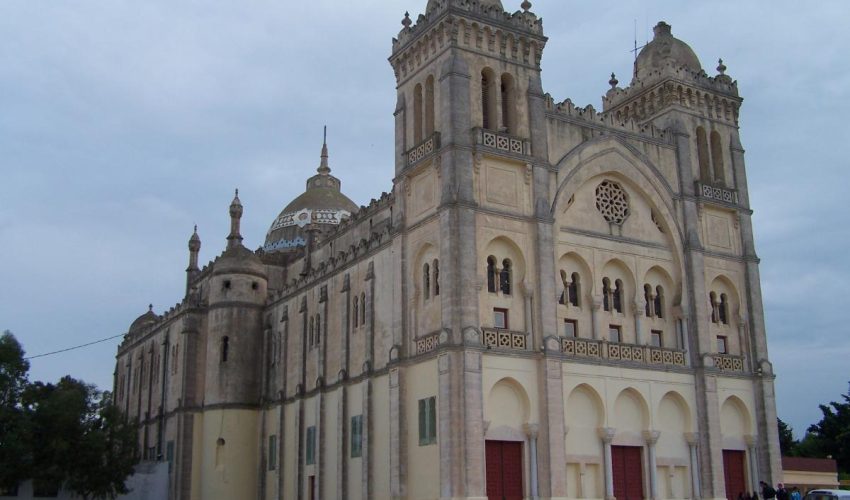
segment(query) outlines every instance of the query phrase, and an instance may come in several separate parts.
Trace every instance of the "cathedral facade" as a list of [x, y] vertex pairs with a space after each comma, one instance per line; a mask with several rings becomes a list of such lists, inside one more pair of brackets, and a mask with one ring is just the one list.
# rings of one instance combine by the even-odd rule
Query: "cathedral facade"
[[540, 64], [546, 42], [542, 23], [525, 0], [517, 12], [506, 12], [500, 0], [428, 0], [424, 15], [405, 17], [389, 58], [397, 80], [393, 190], [359, 208], [342, 193], [340, 181], [331, 174], [327, 144], [304, 193], [287, 205], [272, 223], [263, 247], [255, 251], [243, 247], [240, 226], [243, 209], [238, 193], [230, 205], [231, 229], [223, 254], [201, 269], [197, 260], [201, 242], [196, 232], [190, 239], [185, 299], [161, 316], [151, 310], [134, 321], [117, 352], [114, 400], [139, 426], [143, 459], [169, 462], [170, 499], [245, 499], [676, 498], [731, 498], [781, 477], [772, 369], [769, 361], [738, 114], [742, 99], [721, 61], [715, 76], [708, 76], [695, 53], [662, 21], [636, 59], [631, 83], [622, 87], [613, 74], [600, 110], [557, 101], [542, 88]]

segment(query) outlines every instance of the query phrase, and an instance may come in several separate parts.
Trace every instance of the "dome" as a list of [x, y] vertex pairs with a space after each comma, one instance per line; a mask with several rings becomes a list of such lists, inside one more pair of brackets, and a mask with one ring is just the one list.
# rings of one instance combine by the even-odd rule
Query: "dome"
[[684, 66], [696, 72], [703, 71], [697, 56], [688, 44], [672, 36], [671, 31], [671, 26], [662, 20], [654, 28], [654, 38], [640, 52], [635, 62], [634, 69], [634, 78], [638, 80], [645, 80], [651, 73], [659, 70], [668, 65], [678, 68]]
[[155, 323], [159, 320], [159, 316], [155, 314], [152, 310], [153, 305], [149, 305], [149, 310], [145, 313], [141, 315], [135, 320], [132, 323], [129, 328], [128, 333], [132, 333], [145, 328]]
[[331, 175], [328, 160], [327, 143], [322, 146], [321, 162], [316, 174], [307, 180], [306, 191], [297, 197], [284, 208], [272, 224], [267, 234], [264, 248], [265, 252], [283, 251], [305, 246], [307, 239], [305, 227], [309, 224], [325, 229], [338, 225], [358, 210], [358, 206], [341, 192], [341, 183], [339, 179]]
[[266, 276], [266, 270], [260, 258], [252, 251], [239, 244], [227, 249], [215, 263], [213, 274], [217, 275], [224, 274], [250, 274], [262, 276]]
[[[477, 0], [477, 4], [481, 7], [486, 9], [489, 8], [496, 8], [503, 12], [504, 10], [501, 0]], [[439, 7], [447, 0], [429, 0], [427, 4], [426, 10], [426, 14]]]

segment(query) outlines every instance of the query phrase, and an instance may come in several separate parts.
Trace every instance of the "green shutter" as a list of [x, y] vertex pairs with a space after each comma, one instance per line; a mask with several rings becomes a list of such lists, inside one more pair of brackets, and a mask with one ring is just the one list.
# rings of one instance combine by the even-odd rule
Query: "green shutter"
[[311, 465], [315, 463], [315, 426], [311, 426], [307, 428], [306, 443], [306, 464]]
[[418, 411], [419, 433], [419, 442], [420, 446], [423, 445], [428, 444], [427, 439], [427, 408], [425, 399], [420, 399], [418, 402]]
[[429, 443], [436, 443], [437, 430], [436, 427], [436, 397], [432, 397], [428, 399], [429, 421], [429, 432], [428, 439]]
[[277, 447], [276, 440], [276, 435], [269, 435], [268, 456], [268, 470], [276, 470]]
[[362, 415], [358, 415], [351, 418], [351, 458], [362, 457]]

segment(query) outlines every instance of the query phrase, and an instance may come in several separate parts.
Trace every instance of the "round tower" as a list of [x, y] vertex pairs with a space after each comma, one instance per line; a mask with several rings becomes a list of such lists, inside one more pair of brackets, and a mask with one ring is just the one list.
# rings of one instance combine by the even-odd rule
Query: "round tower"
[[240, 231], [240, 220], [243, 210], [237, 192], [230, 206], [231, 229], [226, 250], [214, 264], [210, 280], [204, 381], [203, 444], [203, 475], [213, 479], [203, 481], [201, 498], [256, 498], [257, 443], [256, 437], [260, 397], [262, 354], [262, 313], [267, 294], [267, 277], [265, 267], [255, 253], [243, 246]]

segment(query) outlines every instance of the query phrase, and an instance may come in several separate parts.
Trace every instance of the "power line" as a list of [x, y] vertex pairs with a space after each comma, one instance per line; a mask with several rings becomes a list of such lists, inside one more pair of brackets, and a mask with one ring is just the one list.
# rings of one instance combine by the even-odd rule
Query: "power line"
[[75, 346], [55, 351], [37, 355], [26, 357], [23, 359], [28, 360], [48, 356], [73, 350], [79, 349], [85, 347], [100, 343], [120, 337], [124, 337], [124, 334], [120, 334], [114, 336]]

